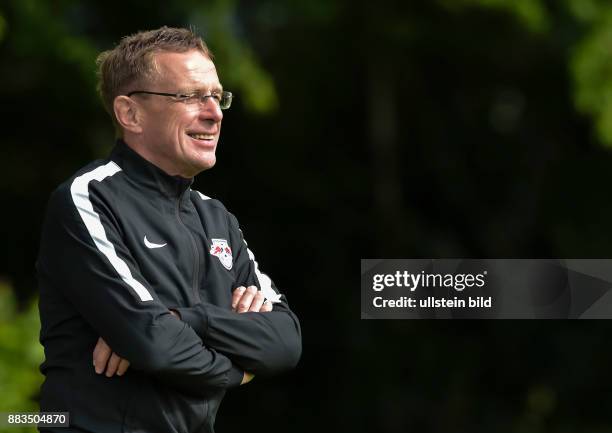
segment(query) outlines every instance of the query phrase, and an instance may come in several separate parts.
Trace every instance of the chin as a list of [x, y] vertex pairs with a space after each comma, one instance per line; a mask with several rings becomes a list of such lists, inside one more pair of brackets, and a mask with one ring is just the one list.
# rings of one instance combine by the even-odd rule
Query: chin
[[203, 159], [199, 159], [196, 164], [193, 164], [198, 167], [199, 171], [199, 172], [207, 170], [213, 167], [216, 163], [216, 157], [214, 156], [212, 157], [208, 157]]

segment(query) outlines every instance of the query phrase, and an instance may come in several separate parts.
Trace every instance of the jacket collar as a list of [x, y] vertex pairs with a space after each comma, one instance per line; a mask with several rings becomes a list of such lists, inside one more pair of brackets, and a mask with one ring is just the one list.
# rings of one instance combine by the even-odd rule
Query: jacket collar
[[153, 164], [145, 159], [132, 149], [122, 140], [118, 139], [115, 147], [111, 153], [110, 159], [116, 162], [130, 179], [143, 187], [153, 189], [160, 192], [165, 196], [173, 198], [178, 198], [186, 190], [190, 187], [193, 182], [193, 178], [184, 178], [180, 176], [173, 176], [169, 175]]

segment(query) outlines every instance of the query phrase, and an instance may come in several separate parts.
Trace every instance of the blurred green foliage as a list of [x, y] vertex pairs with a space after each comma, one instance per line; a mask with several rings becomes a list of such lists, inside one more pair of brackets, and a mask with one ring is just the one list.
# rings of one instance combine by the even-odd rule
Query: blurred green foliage
[[524, 23], [527, 29], [549, 38], [558, 38], [561, 31], [567, 43], [567, 63], [574, 82], [574, 99], [577, 109], [592, 117], [596, 132], [603, 145], [612, 146], [612, 3], [606, 0], [569, 0], [554, 3], [537, 0], [519, 0], [515, 1], [495, 0], [440, 0], [441, 4], [452, 10], [473, 6], [508, 12]]
[[[38, 311], [36, 302], [32, 302], [24, 311], [18, 311], [15, 297], [10, 287], [5, 284], [0, 284], [0, 412], [38, 412], [38, 405], [36, 400], [43, 377], [40, 373], [38, 368], [44, 358], [43, 350], [38, 341], [40, 326]], [[11, 427], [10, 432], [35, 432], [33, 427]]]
[[469, 6], [477, 6], [507, 12], [516, 16], [530, 31], [541, 32], [547, 31], [551, 25], [550, 18], [543, 1], [539, 0], [516, 0], [512, 1], [502, 0], [440, 0], [441, 4], [450, 9], [457, 9]]
[[576, 0], [573, 4], [573, 11], [584, 27], [584, 37], [575, 45], [570, 66], [575, 80], [575, 99], [577, 107], [585, 113], [593, 117], [597, 132], [602, 142], [612, 147], [612, 4], [603, 1], [585, 0], [580, 1]]
[[205, 39], [214, 50], [215, 61], [218, 65], [219, 73], [228, 89], [233, 88], [244, 98], [245, 108], [257, 113], [264, 113], [274, 111], [279, 107], [274, 83], [268, 72], [262, 68], [247, 41], [241, 34], [240, 24], [237, 18], [237, 0], [216, 0], [204, 6], [194, 7], [190, 15], [190, 20], [196, 29], [201, 29]]
[[[185, 24], [191, 27], [204, 36], [209, 45], [214, 48], [216, 61], [228, 88], [232, 88], [244, 98], [246, 107], [256, 112], [265, 113], [277, 109], [277, 97], [273, 82], [268, 72], [261, 66], [245, 38], [240, 37], [241, 30], [236, 17], [236, 0], [216, 0], [205, 3], [191, 0], [182, 2], [180, 7], [185, 13]], [[70, 21], [79, 13], [82, 6], [79, 2], [68, 0], [57, 2], [49, 2], [45, 0], [25, 0], [12, 2], [13, 21], [11, 29], [13, 43], [20, 56], [41, 56], [48, 59], [60, 60], [63, 64], [76, 66], [92, 95], [95, 87], [95, 70], [94, 61], [99, 51], [96, 41], [74, 30], [74, 23]], [[0, 41], [6, 28], [6, 24], [0, 13]]]

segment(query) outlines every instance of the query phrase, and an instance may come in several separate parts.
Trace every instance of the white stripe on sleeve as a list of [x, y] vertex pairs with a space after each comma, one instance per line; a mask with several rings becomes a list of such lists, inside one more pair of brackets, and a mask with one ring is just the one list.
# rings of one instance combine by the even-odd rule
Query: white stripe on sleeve
[[149, 291], [139, 282], [134, 279], [127, 265], [122, 259], [117, 256], [114, 246], [107, 237], [99, 216], [93, 208], [89, 195], [89, 183], [93, 180], [100, 182], [106, 178], [112, 176], [122, 170], [115, 162], [111, 161], [105, 165], [96, 168], [75, 178], [71, 186], [71, 193], [73, 201], [86, 227], [96, 246], [106, 257], [124, 282], [132, 288], [143, 302], [153, 300]]
[[260, 271], [257, 261], [255, 259], [253, 252], [249, 249], [246, 241], [243, 235], [243, 241], [247, 247], [247, 251], [249, 258], [253, 261], [256, 275], [257, 279], [258, 278], [261, 291], [264, 293], [265, 298], [273, 303], [281, 302], [281, 294], [277, 293], [271, 286], [271, 279], [265, 274]]

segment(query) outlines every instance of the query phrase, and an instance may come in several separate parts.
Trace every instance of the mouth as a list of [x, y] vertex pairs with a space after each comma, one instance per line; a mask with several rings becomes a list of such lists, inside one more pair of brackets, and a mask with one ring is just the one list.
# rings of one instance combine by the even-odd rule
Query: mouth
[[187, 133], [188, 136], [193, 139], [198, 141], [205, 142], [210, 142], [214, 141], [215, 137], [215, 134], [201, 133]]

